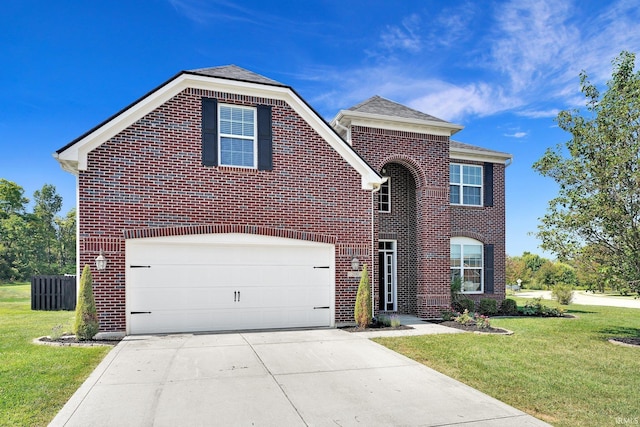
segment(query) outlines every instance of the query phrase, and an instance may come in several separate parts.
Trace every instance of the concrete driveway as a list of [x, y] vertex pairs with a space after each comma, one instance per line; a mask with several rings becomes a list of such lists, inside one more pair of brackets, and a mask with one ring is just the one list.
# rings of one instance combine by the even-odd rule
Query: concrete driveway
[[162, 336], [129, 336], [114, 348], [53, 420], [52, 426], [294, 426], [391, 426], [395, 425], [446, 426], [543, 426], [543, 422], [356, 334], [334, 329], [216, 334], [186, 334]]

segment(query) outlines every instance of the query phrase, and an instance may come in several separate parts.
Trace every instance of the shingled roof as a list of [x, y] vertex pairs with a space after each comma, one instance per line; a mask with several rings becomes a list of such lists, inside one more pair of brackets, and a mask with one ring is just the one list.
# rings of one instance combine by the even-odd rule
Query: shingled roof
[[348, 110], [366, 113], [390, 116], [411, 119], [413, 119], [446, 123], [446, 121], [438, 118], [403, 105], [376, 95], [348, 109]]
[[286, 85], [261, 75], [232, 64], [233, 65], [229, 65], [189, 70], [188, 73], [201, 75], [211, 77], [216, 77], [249, 82], [273, 85], [282, 86], [286, 86]]

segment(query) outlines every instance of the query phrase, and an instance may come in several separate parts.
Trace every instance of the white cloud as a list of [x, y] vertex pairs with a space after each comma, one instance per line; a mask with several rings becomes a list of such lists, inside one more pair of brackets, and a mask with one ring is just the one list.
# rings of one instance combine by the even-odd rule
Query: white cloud
[[[640, 52], [640, 32], [636, 29], [640, 18], [640, 8], [623, 0], [610, 4], [586, 5], [573, 1], [558, 2], [554, 0], [514, 0], [500, 4], [489, 10], [481, 10], [472, 4], [453, 10], [442, 9], [439, 14], [410, 14], [398, 24], [387, 26], [378, 38], [379, 51], [371, 55], [378, 64], [348, 70], [340, 69], [324, 70], [319, 74], [331, 88], [315, 100], [333, 111], [362, 101], [377, 94], [446, 120], [463, 122], [474, 116], [482, 117], [509, 111], [526, 118], [555, 118], [560, 110], [584, 106], [584, 98], [579, 92], [579, 72], [585, 69], [595, 83], [603, 83], [611, 76], [611, 61], [623, 49]], [[476, 26], [492, 24], [487, 32], [478, 31]], [[464, 74], [457, 73], [462, 67]]]
[[412, 14], [402, 20], [401, 26], [387, 26], [386, 30], [380, 35], [380, 43], [383, 48], [389, 51], [394, 51], [398, 49], [404, 50], [415, 53], [420, 51], [422, 47], [422, 41], [419, 35], [421, 18], [416, 14]]
[[559, 109], [554, 108], [547, 110], [529, 110], [517, 111], [517, 115], [524, 117], [536, 119], [539, 118], [553, 118], [557, 116], [560, 111]]
[[518, 139], [526, 137], [528, 135], [526, 132], [518, 131], [520, 132], [515, 132], [512, 134], [502, 134], [506, 137], [516, 138]]

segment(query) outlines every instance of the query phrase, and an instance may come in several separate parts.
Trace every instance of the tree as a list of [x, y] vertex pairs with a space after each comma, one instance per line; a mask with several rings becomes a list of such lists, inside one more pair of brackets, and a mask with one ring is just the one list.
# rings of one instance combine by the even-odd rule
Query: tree
[[580, 75], [581, 90], [586, 99], [587, 114], [583, 117], [579, 110], [561, 111], [556, 119], [559, 127], [572, 135], [571, 140], [548, 150], [532, 167], [542, 175], [554, 179], [559, 186], [559, 195], [550, 201], [546, 215], [541, 220], [537, 234], [542, 242], [542, 248], [557, 254], [560, 260], [570, 260], [580, 253], [581, 248], [590, 245], [601, 249], [600, 257], [606, 256], [606, 265], [615, 271], [616, 275], [626, 281], [634, 280], [640, 277], [640, 208], [640, 73], [634, 73], [635, 54], [623, 51], [613, 62], [613, 73], [606, 90], [602, 95], [594, 84], [590, 83], [584, 70]]
[[92, 287], [92, 277], [89, 265], [85, 265], [80, 280], [79, 299], [76, 307], [74, 328], [74, 332], [78, 340], [90, 340], [96, 335], [99, 329], [99, 324]]
[[23, 196], [24, 192], [23, 188], [15, 183], [0, 177], [0, 219], [6, 218], [13, 214], [20, 215], [24, 213], [25, 207], [29, 200]]
[[358, 327], [365, 328], [372, 320], [371, 294], [368, 273], [367, 268], [367, 264], [364, 264], [361, 274], [361, 280], [360, 280], [356, 298], [356, 303], [354, 313], [355, 320], [358, 326]]
[[40, 274], [52, 274], [59, 268], [56, 264], [57, 234], [54, 220], [62, 205], [62, 197], [58, 195], [54, 186], [49, 184], [44, 184], [42, 188], [34, 192], [34, 210], [32, 218], [33, 224], [38, 236], [38, 244], [34, 246], [37, 256], [37, 268]]

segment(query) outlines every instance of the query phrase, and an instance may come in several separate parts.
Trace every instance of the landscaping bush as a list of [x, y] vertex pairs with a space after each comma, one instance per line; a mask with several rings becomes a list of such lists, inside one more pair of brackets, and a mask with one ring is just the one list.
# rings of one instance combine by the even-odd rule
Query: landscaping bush
[[519, 313], [525, 316], [555, 317], [560, 317], [564, 316], [564, 311], [559, 308], [554, 308], [546, 306], [541, 302], [541, 298], [536, 298], [529, 301], [522, 307], [518, 308]]
[[90, 340], [96, 335], [99, 329], [99, 324], [92, 287], [92, 276], [89, 266], [85, 264], [80, 280], [79, 298], [76, 309], [75, 317], [74, 332], [78, 340]]
[[444, 310], [442, 311], [441, 312], [441, 316], [444, 321], [450, 321], [454, 319], [456, 316], [458, 314], [451, 310]]
[[482, 315], [489, 316], [493, 316], [497, 314], [498, 310], [497, 301], [493, 299], [488, 298], [484, 298], [479, 301], [478, 312]]
[[356, 304], [354, 312], [354, 317], [358, 327], [365, 328], [371, 321], [372, 317], [371, 296], [367, 266], [367, 264], [364, 264], [361, 274], [361, 278], [358, 289], [356, 299]]
[[516, 301], [512, 299], [506, 298], [508, 299], [503, 300], [500, 306], [500, 314], [508, 316], [513, 316], [518, 314], [518, 309]]
[[553, 287], [552, 293], [553, 297], [562, 305], [569, 305], [573, 299], [573, 295], [571, 286], [564, 284], [558, 284]]
[[455, 311], [460, 312], [464, 312], [464, 310], [468, 310], [470, 312], [475, 312], [475, 301], [471, 299], [467, 298], [458, 298], [457, 300], [453, 302], [452, 307]]

